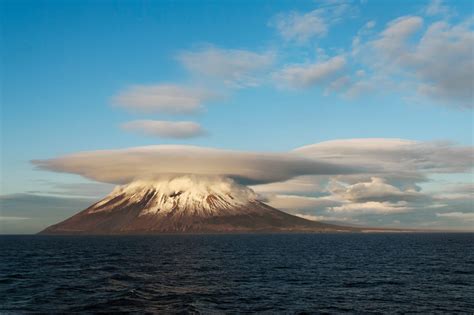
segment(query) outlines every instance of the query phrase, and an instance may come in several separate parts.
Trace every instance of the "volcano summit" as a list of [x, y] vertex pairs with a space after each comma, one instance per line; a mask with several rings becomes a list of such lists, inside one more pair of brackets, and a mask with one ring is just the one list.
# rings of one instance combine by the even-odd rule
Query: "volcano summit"
[[105, 198], [64, 221], [46, 228], [40, 234], [149, 234], [172, 233], [232, 233], [255, 232], [309, 232], [332, 231], [349, 231], [355, 229], [312, 221], [288, 214], [273, 208], [258, 200], [257, 195], [250, 189], [226, 178], [214, 177], [202, 177], [189, 175], [156, 180], [143, 180], [135, 181], [127, 185], [117, 187]]

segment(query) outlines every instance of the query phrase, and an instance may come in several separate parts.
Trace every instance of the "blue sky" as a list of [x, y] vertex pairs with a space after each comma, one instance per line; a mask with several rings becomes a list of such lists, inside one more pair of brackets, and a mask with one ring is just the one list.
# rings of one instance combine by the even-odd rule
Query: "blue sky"
[[[473, 129], [472, 99], [473, 5], [470, 1], [369, 1], [2, 1], [2, 20], [1, 194], [7, 196], [22, 194], [48, 194], [51, 185], [93, 183], [77, 175], [35, 169], [30, 160], [52, 158], [76, 152], [160, 144], [183, 144], [245, 151], [286, 152], [302, 146], [330, 140], [362, 138], [408, 139], [423, 143], [452, 142], [451, 148], [472, 155]], [[430, 178], [449, 177], [449, 184], [469, 185], [473, 183], [468, 164], [460, 171], [424, 172]], [[170, 102], [178, 110], [171, 112], [163, 108], [165, 100], [180, 96], [189, 92], [187, 101], [200, 107], [195, 112], [183, 110], [182, 103]], [[442, 187], [442, 182], [416, 182], [417, 187]], [[437, 225], [471, 227], [472, 223], [449, 221]], [[167, 126], [163, 132], [163, 121], [185, 121], [193, 124]], [[470, 199], [452, 212], [469, 213]], [[322, 216], [328, 210], [314, 208], [306, 213]], [[11, 211], [2, 207], [3, 217], [12, 216]], [[143, 101], [151, 108], [142, 110]], [[369, 217], [364, 223], [376, 223]], [[174, 88], [163, 92], [162, 86]], [[346, 180], [345, 185], [357, 184]]]

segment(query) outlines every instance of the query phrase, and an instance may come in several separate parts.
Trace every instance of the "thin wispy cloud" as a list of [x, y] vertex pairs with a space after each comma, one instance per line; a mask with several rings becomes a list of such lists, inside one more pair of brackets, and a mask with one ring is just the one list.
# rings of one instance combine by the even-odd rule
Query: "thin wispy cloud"
[[288, 12], [283, 12], [273, 17], [269, 22], [269, 26], [274, 27], [286, 41], [292, 41], [300, 44], [305, 43], [312, 39], [325, 37], [329, 32], [330, 28], [335, 24], [340, 22], [344, 18], [346, 19], [357, 14], [357, 8], [348, 1], [321, 1], [316, 9], [306, 12], [300, 12], [296, 11]]
[[474, 212], [467, 213], [461, 212], [449, 212], [445, 213], [437, 213], [436, 216], [439, 217], [453, 219], [463, 220], [474, 221]]
[[444, 16], [448, 16], [454, 14], [454, 9], [453, 9], [447, 5], [441, 0], [433, 0], [424, 8], [424, 13], [429, 16], [437, 16], [439, 15]]
[[235, 49], [223, 49], [211, 46], [200, 49], [181, 52], [177, 58], [187, 70], [198, 77], [205, 77], [216, 80], [220, 80], [229, 86], [234, 87], [257, 86], [261, 80], [260, 76], [275, 62], [275, 53], [271, 52], [266, 52], [260, 53], [247, 50]]
[[138, 120], [125, 123], [121, 125], [121, 128], [126, 131], [145, 135], [155, 137], [167, 138], [184, 139], [192, 138], [202, 136], [206, 134], [206, 131], [197, 123], [189, 121], [167, 121], [145, 120]]

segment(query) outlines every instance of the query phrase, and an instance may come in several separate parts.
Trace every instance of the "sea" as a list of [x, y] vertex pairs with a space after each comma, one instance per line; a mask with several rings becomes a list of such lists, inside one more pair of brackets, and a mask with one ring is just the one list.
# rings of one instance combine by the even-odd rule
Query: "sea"
[[123, 236], [0, 236], [0, 313], [189, 313], [202, 314], [241, 313], [311, 313], [474, 313], [474, 234], [462, 233], [343, 233], [339, 234], [273, 234]]

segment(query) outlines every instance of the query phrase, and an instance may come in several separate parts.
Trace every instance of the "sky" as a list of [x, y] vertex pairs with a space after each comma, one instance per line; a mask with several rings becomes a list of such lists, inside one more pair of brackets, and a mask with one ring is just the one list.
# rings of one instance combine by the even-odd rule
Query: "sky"
[[470, 1], [232, 1], [3, 1], [1, 5], [1, 136], [0, 233], [34, 233], [73, 214], [106, 195], [116, 184], [123, 184], [145, 173], [161, 174], [183, 172], [224, 175], [251, 186], [269, 205], [309, 219], [356, 225], [437, 229], [474, 230], [473, 175], [474, 4]]

